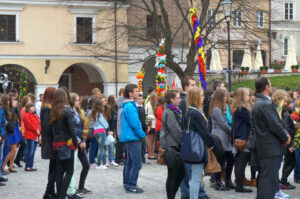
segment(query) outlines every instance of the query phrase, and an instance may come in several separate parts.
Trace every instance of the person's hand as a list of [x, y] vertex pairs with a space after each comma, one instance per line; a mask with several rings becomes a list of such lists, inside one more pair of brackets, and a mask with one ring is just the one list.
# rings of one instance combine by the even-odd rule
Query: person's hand
[[113, 131], [108, 131], [107, 135], [108, 134], [109, 135], [113, 135], [114, 134]]
[[81, 149], [85, 149], [86, 147], [86, 143], [82, 142], [81, 142], [79, 146], [80, 146]]
[[1, 143], [3, 139], [2, 140], [2, 136], [0, 136], [0, 143]]
[[288, 140], [285, 144], [284, 142], [284, 146], [286, 146], [290, 144], [291, 140], [291, 139], [290, 135], [287, 135], [288, 139]]
[[146, 132], [148, 134], [150, 131], [151, 130], [149, 126]]
[[291, 153], [294, 152], [295, 149], [292, 147], [290, 147], [289, 150]]
[[40, 131], [38, 129], [37, 131], [37, 135], [40, 135]]

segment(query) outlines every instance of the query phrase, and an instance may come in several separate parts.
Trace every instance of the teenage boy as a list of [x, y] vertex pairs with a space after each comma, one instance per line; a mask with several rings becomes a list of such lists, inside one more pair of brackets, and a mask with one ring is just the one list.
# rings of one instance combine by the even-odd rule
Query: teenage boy
[[138, 98], [138, 89], [137, 85], [133, 84], [128, 84], [125, 89], [124, 97], [128, 100], [125, 100], [122, 106], [123, 108], [122, 112], [120, 142], [126, 143], [127, 156], [125, 165], [124, 174], [124, 187], [127, 193], [143, 193], [143, 190], [137, 186], [137, 182], [140, 169], [142, 168], [141, 151], [141, 139], [144, 139], [146, 136], [145, 132], [143, 131], [141, 123], [139, 119], [138, 110], [135, 100]]
[[[144, 132], [148, 132], [150, 129], [151, 128], [147, 126], [146, 121], [146, 117], [145, 110], [143, 106], [144, 99], [142, 94], [139, 94], [139, 95], [136, 101], [136, 106], [137, 104], [138, 110], [139, 118], [141, 122], [142, 128]], [[145, 157], [146, 149], [146, 140], [144, 139], [142, 139], [141, 144], [141, 149], [142, 161], [145, 165], [146, 161]]]

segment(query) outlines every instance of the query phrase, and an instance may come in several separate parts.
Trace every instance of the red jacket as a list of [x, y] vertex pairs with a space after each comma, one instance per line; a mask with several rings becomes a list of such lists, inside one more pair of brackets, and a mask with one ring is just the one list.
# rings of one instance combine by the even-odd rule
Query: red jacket
[[162, 120], [164, 110], [164, 106], [158, 106], [155, 114], [156, 118], [156, 123], [155, 130], [156, 132], [161, 130]]
[[24, 130], [24, 138], [27, 139], [31, 140], [35, 140], [38, 138], [36, 137], [41, 135], [39, 134], [40, 135], [37, 134], [37, 130], [41, 131], [40, 121], [37, 115], [38, 114], [32, 114], [28, 112], [25, 112], [23, 116]]

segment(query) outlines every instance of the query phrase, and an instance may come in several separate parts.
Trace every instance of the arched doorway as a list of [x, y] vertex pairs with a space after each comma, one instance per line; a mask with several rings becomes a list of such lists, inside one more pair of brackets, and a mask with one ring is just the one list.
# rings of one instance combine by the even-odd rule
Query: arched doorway
[[34, 93], [34, 89], [37, 82], [35, 78], [31, 72], [29, 70], [22, 66], [14, 64], [8, 64], [0, 66], [0, 73], [4, 73], [8, 75], [8, 80], [12, 82], [13, 82], [13, 88], [18, 90], [19, 93], [20, 81], [20, 77], [21, 71], [26, 71], [28, 76], [28, 93]]
[[97, 88], [101, 89], [102, 93], [104, 92], [104, 88], [103, 83], [104, 81], [103, 77], [104, 77], [97, 68], [97, 67], [91, 64], [87, 63], [77, 63], [68, 67], [63, 73], [60, 78], [58, 83], [59, 87], [63, 86], [69, 89], [70, 92], [74, 92], [82, 96], [88, 95], [92, 95], [91, 94], [92, 89], [97, 87]]
[[157, 71], [155, 67], [155, 57], [153, 56], [151, 56], [144, 62], [143, 67], [145, 73], [143, 81], [143, 95], [146, 96], [148, 95], [148, 88], [151, 86], [155, 86], [156, 84], [156, 75]]

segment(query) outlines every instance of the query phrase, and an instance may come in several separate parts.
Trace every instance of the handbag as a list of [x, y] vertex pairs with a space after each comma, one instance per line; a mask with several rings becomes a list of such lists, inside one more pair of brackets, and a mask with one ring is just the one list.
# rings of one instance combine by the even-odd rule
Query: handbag
[[234, 144], [235, 148], [241, 151], [246, 148], [247, 144], [247, 140], [238, 139], [234, 139]]
[[64, 145], [57, 148], [58, 161], [59, 160], [64, 160], [71, 159], [71, 147]]
[[215, 152], [220, 155], [225, 153], [225, 149], [224, 148], [221, 140], [219, 136], [215, 134], [211, 134], [215, 147]]
[[179, 168], [180, 166], [183, 162], [180, 156], [180, 152], [176, 151], [173, 147], [166, 147], [164, 153], [164, 160], [166, 163], [169, 169], [170, 168]]
[[166, 165], [166, 163], [164, 159], [164, 156], [165, 150], [160, 148], [159, 147], [157, 159], [157, 164], [162, 165]]
[[205, 162], [207, 156], [205, 152], [205, 144], [200, 134], [195, 131], [189, 129], [190, 125], [190, 117], [188, 123], [188, 127], [187, 129], [182, 131], [182, 141], [180, 155], [182, 159], [191, 162]]
[[221, 167], [216, 158], [214, 154], [211, 149], [210, 150], [207, 146], [207, 156], [208, 154], [207, 162], [204, 169], [205, 173], [213, 174], [214, 173], [218, 173], [222, 171]]
[[8, 134], [14, 134], [14, 129], [16, 125], [16, 124], [17, 123], [12, 120], [8, 120], [6, 126], [6, 130]]

